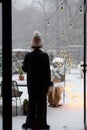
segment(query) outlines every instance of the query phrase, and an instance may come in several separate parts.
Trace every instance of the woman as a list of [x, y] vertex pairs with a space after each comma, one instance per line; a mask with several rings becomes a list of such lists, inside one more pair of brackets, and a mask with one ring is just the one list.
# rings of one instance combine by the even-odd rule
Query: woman
[[29, 98], [29, 105], [28, 112], [26, 120], [26, 123], [25, 123], [21, 126], [26, 129], [29, 128], [31, 128], [35, 130], [44, 129], [50, 130], [49, 129], [49, 125], [47, 125], [47, 116], [46, 118], [47, 112], [47, 99], [46, 99], [49, 87], [50, 86], [54, 85], [53, 84], [51, 81], [50, 66], [49, 61], [49, 57], [47, 53], [43, 52], [40, 48], [42, 48], [41, 35], [38, 31], [35, 31], [33, 37], [32, 45], [33, 51], [27, 54], [26, 55], [24, 59], [23, 65], [22, 67], [23, 71], [27, 73], [27, 82]]

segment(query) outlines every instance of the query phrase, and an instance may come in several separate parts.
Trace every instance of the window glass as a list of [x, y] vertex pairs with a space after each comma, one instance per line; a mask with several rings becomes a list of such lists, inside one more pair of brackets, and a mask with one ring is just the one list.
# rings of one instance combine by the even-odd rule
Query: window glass
[[[84, 24], [84, 16], [83, 1], [81, 2], [78, 0], [71, 1], [67, 0], [54, 0], [13, 0], [12, 3], [12, 58], [12, 75], [13, 79], [15, 79], [20, 86], [19, 85], [19, 90], [24, 92], [23, 93], [21, 97], [22, 105], [23, 107], [23, 102], [26, 98], [28, 99], [27, 87], [23, 85], [27, 85], [26, 80], [26, 74], [24, 74], [25, 78], [23, 81], [20, 81], [18, 75], [19, 75], [19, 71], [18, 67], [19, 63], [22, 63], [22, 59], [23, 61], [25, 55], [28, 51], [32, 51], [31, 48], [33, 34], [35, 30], [37, 30], [41, 32], [42, 42], [43, 46], [43, 50], [47, 52], [49, 56], [52, 75], [52, 80], [54, 83], [56, 87], [60, 87], [61, 92], [59, 90], [58, 96], [54, 96], [56, 97], [60, 97], [57, 99], [57, 105], [54, 105], [50, 103], [52, 101], [48, 101], [47, 109], [48, 111], [47, 115], [49, 124], [52, 126], [52, 129], [63, 129], [61, 128], [68, 129], [69, 126], [69, 128], [74, 129], [73, 123], [74, 124], [76, 124], [75, 129], [80, 129], [83, 125], [83, 121], [82, 123], [83, 117], [80, 116], [83, 114], [83, 78], [84, 80], [83, 72], [83, 68], [81, 68], [82, 63], [83, 65], [84, 55], [84, 35], [83, 37], [84, 32], [83, 28]], [[15, 120], [14, 116], [13, 119], [13, 130], [20, 128], [25, 121], [25, 117], [23, 116], [23, 117], [19, 127], [19, 125], [15, 125], [15, 123], [18, 124]], [[70, 116], [66, 116], [66, 113], [71, 112], [72, 110], [73, 112], [73, 117], [79, 117], [77, 118], [79, 119], [75, 118], [75, 119]], [[20, 103], [19, 105], [18, 112], [17, 114], [23, 115], [21, 108]], [[51, 105], [56, 107], [61, 106], [60, 109], [56, 109], [54, 110], [51, 106]], [[80, 122], [81, 120], [80, 126], [77, 125], [79, 120]], [[15, 115], [15, 108], [13, 112]], [[68, 122], [71, 121], [72, 125]], [[63, 111], [62, 106], [64, 109], [64, 114]], [[62, 85], [63, 89], [61, 89]], [[78, 108], [78, 112], [76, 108]], [[14, 103], [13, 106], [15, 105]]]

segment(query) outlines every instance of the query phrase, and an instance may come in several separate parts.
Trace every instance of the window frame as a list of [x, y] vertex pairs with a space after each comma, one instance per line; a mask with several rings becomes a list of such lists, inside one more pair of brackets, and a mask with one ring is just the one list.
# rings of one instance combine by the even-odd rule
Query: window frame
[[11, 11], [12, 13], [11, 9], [12, 5], [11, 7], [11, 0], [3, 0], [3, 1], [0, 0], [0, 2], [2, 2], [2, 58], [3, 64], [2, 62], [3, 66], [2, 71], [3, 89], [3, 112], [2, 121], [3, 125], [1, 126], [3, 126], [3, 130], [12, 130], [12, 99], [11, 101], [12, 95], [11, 97], [12, 93], [11, 89], [12, 73], [12, 22]]
[[[12, 13], [11, 8], [12, 8], [11, 1], [11, 0], [0, 0], [0, 3], [2, 3], [2, 51], [3, 67], [2, 71], [3, 79], [3, 130], [12, 130], [12, 106], [11, 95], [12, 97], [11, 89], [12, 73], [12, 22], [11, 11]], [[85, 117], [86, 113], [86, 59], [85, 61], [86, 57], [86, 30], [85, 31], [86, 27], [86, 13], [84, 13], [84, 93], [83, 91], [84, 95], [84, 123], [86, 126], [86, 115]], [[86, 0], [84, 0], [84, 5], [86, 4]], [[9, 116], [9, 121], [8, 119]], [[7, 43], [9, 44], [6, 44]], [[7, 64], [8, 63], [10, 64]], [[4, 87], [5, 86], [7, 87]]]

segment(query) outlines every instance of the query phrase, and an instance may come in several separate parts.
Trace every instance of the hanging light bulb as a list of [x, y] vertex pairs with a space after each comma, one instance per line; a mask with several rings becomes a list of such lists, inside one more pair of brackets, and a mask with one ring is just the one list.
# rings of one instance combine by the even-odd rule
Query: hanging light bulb
[[69, 23], [71, 27], [72, 25], [71, 21], [70, 23]]
[[46, 23], [49, 25], [49, 22]]
[[61, 10], [63, 10], [63, 6], [61, 6]]
[[64, 9], [64, 7], [62, 2], [60, 9], [61, 9], [62, 12]]
[[80, 12], [82, 12], [82, 7], [80, 5]]
[[62, 32], [62, 36], [64, 36], [64, 32]]
[[50, 24], [48, 18], [47, 21], [47, 25], [49, 25]]

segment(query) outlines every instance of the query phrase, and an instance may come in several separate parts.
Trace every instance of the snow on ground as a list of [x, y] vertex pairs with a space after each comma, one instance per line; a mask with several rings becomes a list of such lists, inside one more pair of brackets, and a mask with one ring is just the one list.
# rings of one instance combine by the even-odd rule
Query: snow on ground
[[[80, 73], [78, 69], [77, 68], [75, 69], [76, 68], [72, 69], [70, 74], [68, 73], [66, 73], [65, 78], [65, 83], [63, 82], [59, 83], [64, 87], [65, 93], [65, 102], [66, 104], [74, 102], [72, 103], [75, 103], [76, 101], [76, 103], [80, 101], [80, 104], [82, 100], [83, 102], [83, 93], [84, 89], [83, 82], [84, 84], [83, 80], [84, 79], [80, 77]], [[19, 86], [19, 90], [22, 91], [23, 91], [23, 93], [21, 97], [22, 103], [25, 98], [28, 98], [27, 87], [28, 86]], [[12, 79], [17, 81], [18, 85], [27, 85], [26, 78], [26, 73], [25, 76], [25, 80], [21, 81], [19, 80], [18, 76], [19, 76], [18, 74], [14, 74], [12, 77]], [[64, 103], [63, 99], [60, 101]], [[0, 76], [0, 82], [2, 78]], [[1, 101], [0, 99], [0, 103], [1, 105]]]
[[[50, 107], [48, 106], [47, 112], [47, 116], [48, 124], [50, 124], [51, 128], [51, 130], [84, 130], [83, 115], [83, 84], [83, 80], [80, 76], [79, 70], [77, 69], [72, 69], [71, 72], [71, 74], [66, 73], [65, 84], [63, 83], [61, 83], [62, 87], [63, 85], [65, 89], [65, 101], [64, 103], [63, 98], [60, 103], [62, 104], [61, 106], [54, 108], [55, 107]], [[13, 130], [17, 130], [15, 129], [21, 130], [21, 127], [24, 122], [25, 122], [26, 118], [26, 116], [13, 116], [13, 120], [12, 118], [13, 124]], [[23, 93], [22, 98], [21, 96], [22, 101], [26, 98], [28, 98], [27, 92], [27, 88], [22, 86], [23, 87], [18, 87], [20, 88], [18, 89], [23, 91]], [[19, 75], [13, 75], [13, 79], [17, 81], [19, 85], [20, 84], [26, 84], [26, 75], [24, 81], [19, 81], [18, 76]], [[0, 127], [1, 129], [1, 125], [0, 123]]]
[[[75, 99], [76, 101], [76, 102], [80, 100], [80, 103], [82, 99], [83, 101], [82, 97], [83, 99], [83, 89], [84, 91], [83, 87], [84, 89], [83, 82], [83, 78], [80, 77], [80, 74], [78, 69], [72, 69], [70, 74], [66, 73], [65, 78], [65, 84], [64, 82], [60, 83], [65, 89], [65, 103], [70, 103], [71, 101], [75, 103]], [[21, 97], [22, 103], [25, 98], [28, 98], [27, 91], [27, 86], [20, 86], [19, 89], [21, 91], [23, 91], [23, 93]], [[26, 81], [26, 73], [25, 76], [25, 80], [24, 81], [20, 81], [18, 78], [18, 75], [14, 74], [16, 75], [13, 75], [13, 79], [17, 81], [17, 83], [21, 85], [21, 84], [24, 85], [22, 84], [26, 85], [27, 84]]]

